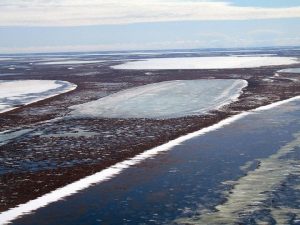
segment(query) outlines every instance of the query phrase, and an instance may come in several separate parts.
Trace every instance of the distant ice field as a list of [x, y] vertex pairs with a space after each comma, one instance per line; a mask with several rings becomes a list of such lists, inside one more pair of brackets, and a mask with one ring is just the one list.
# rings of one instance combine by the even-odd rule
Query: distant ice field
[[123, 64], [112, 66], [112, 68], [116, 69], [139, 70], [151, 70], [174, 69], [220, 69], [243, 68], [252, 68], [265, 66], [282, 65], [288, 65], [298, 63], [300, 63], [297, 58], [293, 57], [283, 57], [261, 56], [242, 56], [244, 57], [236, 56], [224, 56], [220, 57], [190, 57], [168, 58], [154, 58], [137, 61], [127, 62]]
[[6, 112], [19, 107], [23, 105], [27, 105], [31, 103], [36, 102], [60, 94], [70, 91], [76, 88], [76, 85], [65, 81], [53, 80], [22, 80], [6, 81], [0, 80], [0, 113]]
[[39, 65], [65, 65], [82, 64], [89, 64], [105, 62], [104, 60], [69, 60], [65, 61], [56, 61], [42, 62], [36, 63]]
[[208, 113], [209, 111], [217, 109], [237, 99], [243, 88], [247, 86], [247, 81], [230, 79], [224, 80], [216, 79], [210, 80], [183, 80], [169, 81], [151, 84], [128, 89], [108, 96], [95, 101], [82, 104], [70, 107], [73, 109], [72, 116], [81, 117], [93, 117], [116, 118], [155, 118], [159, 119], [168, 118], [174, 118], [195, 115], [200, 115]]

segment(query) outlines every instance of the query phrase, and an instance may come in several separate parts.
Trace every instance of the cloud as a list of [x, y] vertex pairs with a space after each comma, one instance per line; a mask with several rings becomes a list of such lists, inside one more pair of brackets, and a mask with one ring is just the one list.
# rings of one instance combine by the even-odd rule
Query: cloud
[[231, 20], [265, 19], [276, 18], [300, 18], [300, 7], [274, 8], [244, 7], [236, 6], [227, 2], [182, 0], [86, 0], [1, 0], [0, 5], [0, 26], [79, 26], [92, 25], [115, 24], [127, 24], [131, 23], [172, 21]]

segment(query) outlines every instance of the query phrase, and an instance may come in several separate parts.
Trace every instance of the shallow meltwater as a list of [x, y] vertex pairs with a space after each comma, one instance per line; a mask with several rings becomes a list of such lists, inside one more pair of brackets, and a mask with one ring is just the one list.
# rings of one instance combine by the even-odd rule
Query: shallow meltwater
[[78, 193], [39, 209], [31, 214], [24, 215], [11, 224], [37, 224], [41, 225], [52, 224], [77, 225], [96, 224], [210, 224], [216, 225], [221, 224], [299, 224], [300, 220], [300, 131], [300, 100], [295, 100], [272, 108], [253, 112], [231, 123], [202, 135], [194, 137], [166, 151], [127, 168], [117, 176], [94, 185]]

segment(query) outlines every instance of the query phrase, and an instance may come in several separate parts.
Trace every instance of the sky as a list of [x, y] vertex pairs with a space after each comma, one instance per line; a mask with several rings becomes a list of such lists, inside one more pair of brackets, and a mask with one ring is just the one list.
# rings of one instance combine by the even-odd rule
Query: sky
[[161, 49], [216, 48], [254, 47], [275, 46], [300, 46], [300, 0], [0, 0], [0, 54], [13, 53], [86, 51], [150, 50]]

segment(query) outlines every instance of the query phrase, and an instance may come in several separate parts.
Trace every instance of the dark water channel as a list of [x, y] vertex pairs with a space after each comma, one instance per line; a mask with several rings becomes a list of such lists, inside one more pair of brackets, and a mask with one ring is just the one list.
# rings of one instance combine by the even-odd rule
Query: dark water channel
[[[300, 101], [298, 100], [265, 111], [261, 111], [247, 116], [224, 127], [206, 134], [189, 140], [139, 164], [131, 167], [112, 179], [93, 186], [65, 199], [51, 204], [38, 210], [32, 214], [24, 216], [14, 221], [13, 224], [42, 225], [51, 225], [136, 224], [285, 224], [300, 224], [299, 216], [300, 186], [299, 173], [297, 165], [300, 161], [300, 148], [298, 140], [300, 129]], [[276, 163], [284, 168], [276, 173]], [[249, 193], [241, 192], [247, 183]], [[253, 182], [245, 179], [252, 172]], [[257, 183], [256, 177], [262, 178], [261, 183]], [[248, 194], [254, 201], [245, 199]], [[244, 199], [240, 201], [234, 200], [240, 197]], [[274, 176], [271, 180], [263, 179], [269, 177]], [[274, 169], [267, 170], [275, 165]], [[276, 156], [281, 150], [282, 154]], [[210, 217], [205, 215], [214, 215]]]

